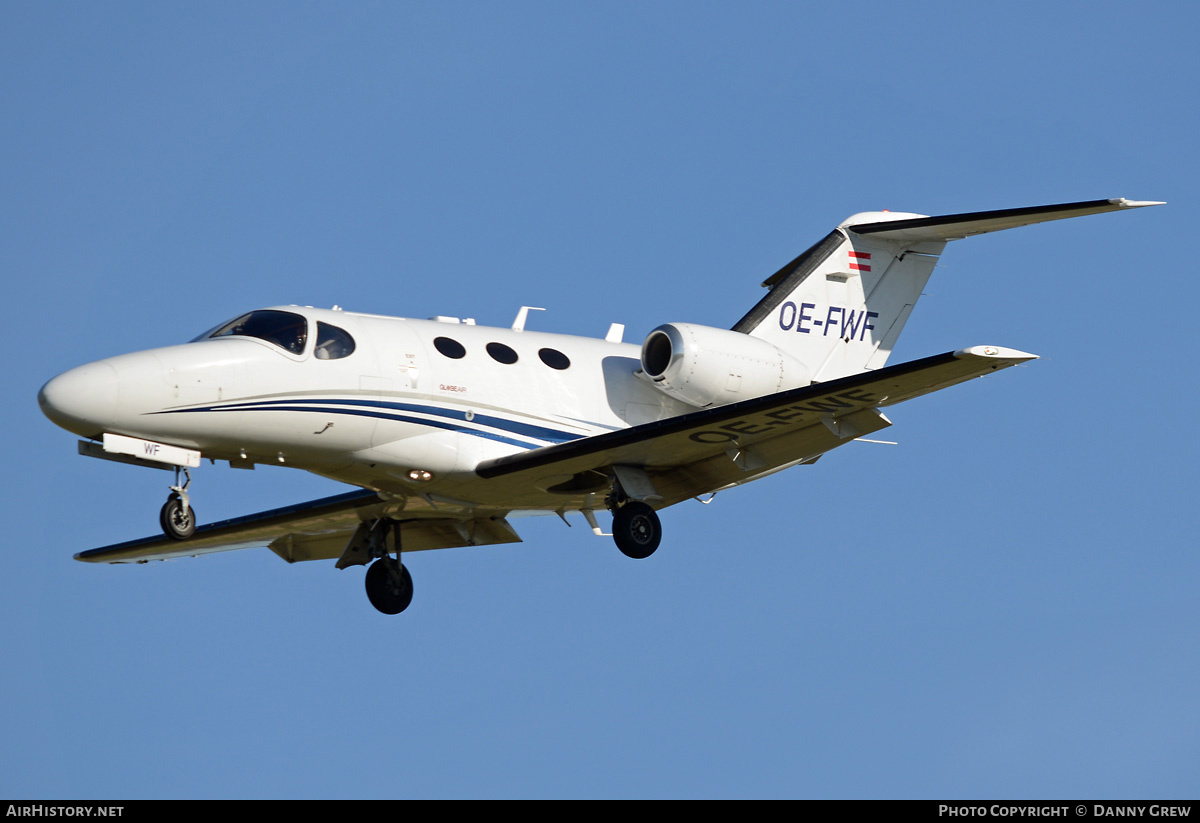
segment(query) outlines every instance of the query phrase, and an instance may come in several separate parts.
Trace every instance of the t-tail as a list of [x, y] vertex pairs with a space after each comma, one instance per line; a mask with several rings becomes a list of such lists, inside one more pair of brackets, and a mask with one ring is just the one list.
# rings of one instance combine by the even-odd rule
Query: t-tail
[[1159, 202], [1113, 199], [938, 216], [893, 212], [865, 212], [850, 217], [824, 238], [762, 283], [770, 292], [735, 325], [733, 330], [767, 341], [806, 365], [815, 381], [826, 381], [884, 367], [947, 241], [1047, 221], [1160, 204]]

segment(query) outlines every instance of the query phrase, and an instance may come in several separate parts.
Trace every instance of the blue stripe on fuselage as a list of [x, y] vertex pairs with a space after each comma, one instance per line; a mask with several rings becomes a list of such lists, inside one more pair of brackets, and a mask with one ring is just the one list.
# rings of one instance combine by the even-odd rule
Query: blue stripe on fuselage
[[434, 427], [466, 433], [528, 448], [535, 448], [541, 445], [514, 440], [466, 425], [456, 425], [376, 411], [354, 411], [336, 408], [336, 406], [356, 406], [371, 409], [393, 409], [433, 415], [499, 429], [518, 435], [556, 443], [568, 442], [586, 436], [488, 415], [474, 414], [471, 421], [467, 421], [467, 412], [422, 405], [355, 399], [329, 399], [299, 398], [287, 400], [256, 401], [213, 406], [166, 410], [158, 413], [176, 413], [222, 411], [295, 411], [339, 413], [426, 424]]
[[520, 441], [490, 432], [458, 425], [451, 423], [377, 411], [297, 406], [273, 406], [253, 408], [219, 408], [206, 409], [202, 411], [291, 411], [350, 415], [392, 420], [428, 426], [472, 435], [529, 449], [541, 447], [543, 444]]

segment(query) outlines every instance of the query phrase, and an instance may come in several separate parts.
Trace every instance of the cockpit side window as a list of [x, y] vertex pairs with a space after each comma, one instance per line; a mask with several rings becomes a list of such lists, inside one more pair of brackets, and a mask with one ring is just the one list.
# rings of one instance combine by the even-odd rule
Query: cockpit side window
[[318, 321], [316, 325], [317, 333], [314, 355], [316, 359], [329, 360], [344, 358], [355, 351], [355, 343], [352, 337], [344, 330], [338, 327]]
[[278, 310], [258, 310], [246, 314], [220, 327], [209, 336], [213, 338], [225, 336], [247, 336], [261, 339], [279, 346], [297, 355], [302, 354], [307, 340], [307, 320], [302, 315]]

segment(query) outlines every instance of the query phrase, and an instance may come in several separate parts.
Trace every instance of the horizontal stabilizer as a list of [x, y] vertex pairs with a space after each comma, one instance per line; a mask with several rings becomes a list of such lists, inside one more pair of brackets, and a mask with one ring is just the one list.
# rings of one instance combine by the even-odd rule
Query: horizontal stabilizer
[[934, 241], [945, 241], [1038, 223], [1087, 215], [1164, 204], [1158, 201], [1134, 201], [1123, 198], [1110, 199], [937, 216], [912, 216], [897, 213], [895, 219], [874, 220], [869, 222], [855, 222], [856, 218], [879, 217], [886, 213], [872, 213], [855, 216], [841, 226], [858, 235], [870, 234], [885, 239], [913, 242]]

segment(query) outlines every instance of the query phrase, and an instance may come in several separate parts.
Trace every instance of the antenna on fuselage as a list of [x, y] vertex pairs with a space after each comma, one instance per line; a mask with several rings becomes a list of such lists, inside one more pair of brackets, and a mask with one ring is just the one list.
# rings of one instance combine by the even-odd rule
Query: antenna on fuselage
[[524, 331], [529, 311], [545, 311], [544, 308], [526, 306], [522, 306], [517, 315], [511, 328], [516, 332], [520, 332]]

